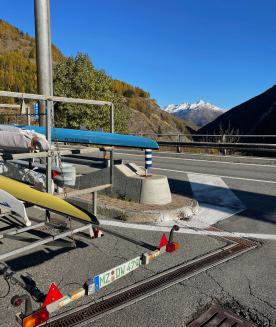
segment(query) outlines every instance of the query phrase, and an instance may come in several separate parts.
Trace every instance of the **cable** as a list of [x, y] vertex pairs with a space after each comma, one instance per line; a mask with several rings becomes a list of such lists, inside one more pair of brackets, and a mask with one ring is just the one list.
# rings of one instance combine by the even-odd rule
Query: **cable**
[[67, 283], [62, 286], [61, 285], [61, 289], [67, 286], [72, 285], [77, 285], [81, 287], [83, 286], [78, 282], [69, 282], [71, 283]]
[[57, 284], [57, 286], [56, 284], [57, 288], [62, 289], [67, 286], [72, 285], [77, 285], [82, 287], [82, 285], [78, 282], [70, 282], [63, 285], [61, 285], [63, 281], [64, 277], [63, 279], [63, 275], [60, 280]]
[[7, 279], [4, 279], [8, 286], [8, 290], [6, 294], [4, 296], [0, 296], [0, 299], [2, 299], [6, 298], [9, 294], [11, 289], [10, 284]]

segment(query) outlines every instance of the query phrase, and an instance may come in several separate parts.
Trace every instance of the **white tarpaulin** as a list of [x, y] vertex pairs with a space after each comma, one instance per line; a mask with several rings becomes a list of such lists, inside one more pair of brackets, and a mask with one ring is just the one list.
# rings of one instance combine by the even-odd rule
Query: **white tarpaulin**
[[18, 150], [16, 151], [25, 150], [36, 150], [45, 151], [49, 150], [49, 145], [44, 135], [37, 133], [29, 131], [23, 130], [14, 126], [0, 125], [0, 149], [11, 150], [11, 151]]
[[5, 208], [3, 209], [8, 209], [13, 212], [15, 213], [23, 219], [26, 226], [30, 226], [31, 225], [31, 221], [28, 218], [24, 204], [9, 193], [1, 189], [0, 190], [0, 207]]

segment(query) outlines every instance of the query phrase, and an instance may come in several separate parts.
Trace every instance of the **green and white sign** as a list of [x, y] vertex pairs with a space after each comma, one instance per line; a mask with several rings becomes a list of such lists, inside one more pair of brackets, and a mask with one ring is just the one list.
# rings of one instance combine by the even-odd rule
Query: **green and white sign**
[[116, 267], [110, 270], [96, 276], [94, 276], [94, 282], [96, 290], [98, 290], [108, 285], [114, 281], [126, 275], [136, 269], [140, 267], [141, 263], [141, 257], [137, 257]]

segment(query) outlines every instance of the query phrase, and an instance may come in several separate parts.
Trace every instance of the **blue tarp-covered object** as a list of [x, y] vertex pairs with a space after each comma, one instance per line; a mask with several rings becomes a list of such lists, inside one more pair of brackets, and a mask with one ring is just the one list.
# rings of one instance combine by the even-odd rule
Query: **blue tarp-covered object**
[[[159, 147], [156, 141], [151, 139], [138, 136], [126, 135], [113, 133], [99, 132], [95, 131], [81, 130], [61, 128], [52, 128], [52, 141], [66, 142], [71, 143], [76, 143], [91, 144], [109, 146], [129, 147], [133, 148], [152, 149], [158, 149]], [[31, 126], [17, 126], [20, 128], [42, 134], [46, 135], [46, 131], [45, 127]]]

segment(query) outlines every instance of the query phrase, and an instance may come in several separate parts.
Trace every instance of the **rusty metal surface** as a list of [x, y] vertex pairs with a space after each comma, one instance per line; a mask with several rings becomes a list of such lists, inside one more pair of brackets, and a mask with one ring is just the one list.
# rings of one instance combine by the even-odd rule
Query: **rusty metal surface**
[[252, 324], [253, 323], [247, 321], [233, 313], [225, 309], [218, 305], [213, 303], [209, 309], [202, 314], [196, 319], [187, 325], [187, 327], [256, 327], [256, 325]]

